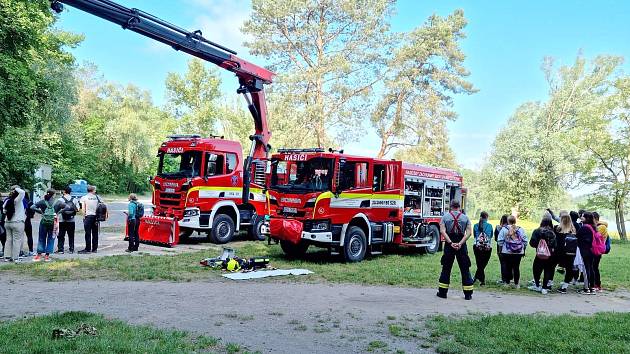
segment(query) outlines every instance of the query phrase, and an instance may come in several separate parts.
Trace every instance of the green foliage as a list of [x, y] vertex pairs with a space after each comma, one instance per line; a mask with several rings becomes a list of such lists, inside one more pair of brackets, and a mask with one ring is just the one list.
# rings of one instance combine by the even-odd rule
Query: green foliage
[[219, 87], [221, 82], [217, 69], [208, 69], [200, 59], [195, 58], [188, 61], [188, 70], [184, 75], [169, 73], [166, 80], [167, 109], [178, 119], [178, 132], [183, 133], [195, 133], [203, 136], [216, 135], [216, 127], [220, 116], [217, 107], [217, 101], [220, 96], [220, 91]]
[[[212, 352], [225, 352], [229, 349], [220, 343], [219, 339], [203, 336], [199, 336], [180, 331], [158, 329], [152, 326], [145, 326], [131, 325], [118, 320], [107, 319], [103, 316], [84, 312], [67, 312], [4, 322], [0, 322], [0, 344], [3, 353], [42, 353], [46, 352], [63, 353], [185, 353]], [[54, 329], [62, 329], [75, 330], [83, 324], [96, 328], [96, 335], [82, 334], [72, 338], [63, 337], [56, 339], [51, 334]]]
[[630, 334], [624, 329], [630, 327], [630, 313], [600, 313], [590, 316], [530, 314], [525, 315], [511, 314], [485, 315], [470, 315], [462, 318], [435, 316], [427, 324], [437, 345], [436, 352], [441, 353], [591, 353], [596, 352], [621, 353], [630, 351]]
[[448, 135], [445, 122], [456, 119], [457, 115], [451, 108], [453, 94], [477, 92], [471, 83], [465, 80], [469, 74], [463, 65], [465, 56], [460, 47], [460, 42], [465, 36], [463, 30], [467, 23], [463, 11], [458, 10], [445, 18], [434, 14], [422, 25], [410, 32], [402, 35], [401, 45], [396, 49], [386, 65], [385, 92], [371, 115], [371, 122], [381, 139], [381, 145], [377, 157], [381, 158], [391, 150], [401, 146], [410, 146], [395, 156], [409, 161], [430, 163], [440, 166], [455, 166], [454, 156], [448, 144]]
[[[588, 156], [582, 153], [584, 149], [580, 144], [584, 142], [583, 130], [579, 128], [582, 114], [606, 99], [614, 74], [620, 63], [619, 58], [603, 56], [595, 59], [588, 65], [585, 59], [578, 57], [573, 65], [555, 69], [552, 60], [546, 59], [542, 66], [550, 89], [548, 101], [542, 102], [531, 102], [521, 105], [496, 137], [490, 157], [482, 172], [483, 183], [480, 198], [482, 202], [493, 209], [510, 211], [514, 208], [521, 216], [528, 217], [537, 211], [550, 207], [558, 208], [569, 204], [565, 189], [576, 184], [576, 175], [583, 165], [588, 165]], [[589, 124], [590, 129], [599, 130], [600, 126]]]
[[394, 2], [390, 0], [338, 0], [319, 2], [300, 0], [254, 0], [252, 4], [252, 17], [244, 23], [243, 32], [252, 36], [252, 40], [245, 43], [252, 54], [263, 56], [273, 63], [272, 69], [279, 73], [270, 92], [271, 115], [278, 125], [295, 126], [306, 132], [303, 140], [294, 139], [294, 144], [325, 146], [331, 144], [335, 138], [357, 137], [353, 129], [370, 113], [366, 100], [377, 82], [381, 81], [384, 59], [390, 45], [389, 20], [394, 8]]

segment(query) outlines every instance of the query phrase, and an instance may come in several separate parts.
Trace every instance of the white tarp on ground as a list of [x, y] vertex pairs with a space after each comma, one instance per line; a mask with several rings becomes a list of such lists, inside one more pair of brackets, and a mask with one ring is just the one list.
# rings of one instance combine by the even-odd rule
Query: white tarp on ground
[[234, 273], [224, 274], [223, 277], [234, 280], [240, 280], [257, 279], [261, 278], [277, 276], [294, 275], [306, 275], [314, 273], [306, 269], [291, 269], [285, 270], [279, 269], [277, 270], [262, 270], [244, 273]]

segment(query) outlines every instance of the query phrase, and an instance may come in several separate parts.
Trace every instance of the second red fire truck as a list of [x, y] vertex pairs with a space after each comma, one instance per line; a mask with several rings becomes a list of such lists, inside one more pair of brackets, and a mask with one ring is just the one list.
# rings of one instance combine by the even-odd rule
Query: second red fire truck
[[291, 257], [304, 254], [310, 245], [323, 247], [342, 254], [345, 260], [350, 262], [361, 261], [368, 253], [379, 254], [386, 245], [395, 245], [422, 248], [431, 253], [437, 252], [442, 244], [438, 226], [440, 218], [448, 209], [449, 202], [457, 198], [464, 206], [465, 198], [462, 176], [455, 171], [398, 161], [347, 155], [340, 152], [316, 149], [282, 149], [271, 158], [271, 172], [269, 184], [269, 198], [270, 208], [269, 230], [271, 238], [279, 241], [284, 252]]

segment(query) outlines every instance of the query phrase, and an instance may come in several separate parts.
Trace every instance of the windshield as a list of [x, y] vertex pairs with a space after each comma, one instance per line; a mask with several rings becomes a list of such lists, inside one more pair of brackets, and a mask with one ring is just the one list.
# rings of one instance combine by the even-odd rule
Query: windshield
[[303, 193], [329, 190], [331, 186], [333, 160], [325, 158], [314, 158], [306, 161], [288, 161], [272, 160], [272, 169], [271, 188], [283, 191], [289, 191], [297, 193]]
[[157, 175], [166, 178], [190, 178], [200, 176], [201, 163], [202, 155], [200, 151], [187, 151], [180, 154], [170, 154], [162, 152], [159, 153], [160, 161]]

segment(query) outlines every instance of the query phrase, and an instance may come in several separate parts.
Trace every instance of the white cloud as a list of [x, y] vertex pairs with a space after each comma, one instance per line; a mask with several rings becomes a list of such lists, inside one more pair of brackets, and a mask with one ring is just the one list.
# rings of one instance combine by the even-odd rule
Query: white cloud
[[193, 27], [201, 30], [205, 38], [219, 44], [236, 51], [240, 57], [247, 57], [247, 50], [243, 46], [243, 42], [250, 38], [244, 34], [240, 30], [244, 22], [250, 17], [251, 11], [251, 5], [249, 1], [245, 0], [189, 0], [192, 5], [196, 7], [196, 15], [193, 20]]

